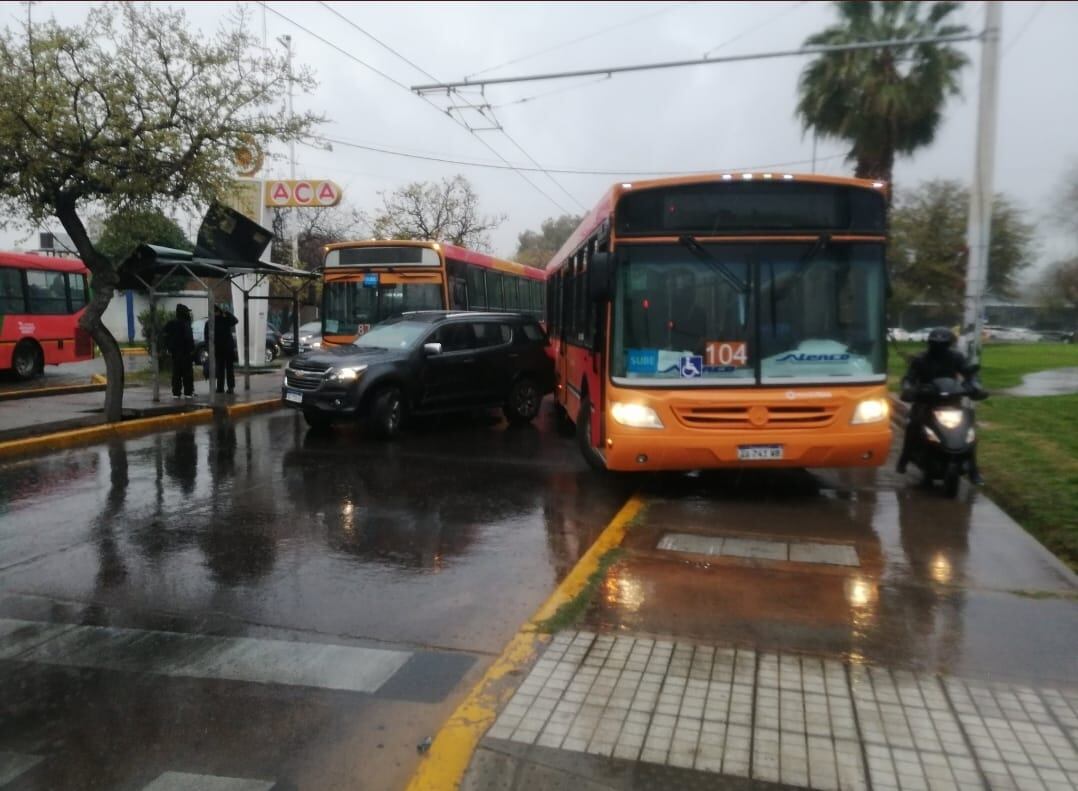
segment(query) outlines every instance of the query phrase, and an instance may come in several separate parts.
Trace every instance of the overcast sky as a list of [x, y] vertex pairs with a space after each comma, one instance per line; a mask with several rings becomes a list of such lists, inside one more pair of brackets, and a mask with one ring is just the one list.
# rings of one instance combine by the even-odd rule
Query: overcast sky
[[[335, 144], [332, 153], [298, 145], [298, 176], [334, 179], [344, 187], [346, 201], [363, 210], [377, 206], [377, 193], [416, 180], [431, 180], [463, 173], [474, 183], [485, 211], [509, 216], [492, 237], [496, 253], [512, 255], [518, 233], [564, 211], [578, 213], [594, 204], [607, 186], [640, 171], [726, 170], [769, 165], [801, 173], [812, 170], [813, 143], [794, 117], [797, 78], [806, 59], [788, 58], [595, 78], [491, 87], [484, 96], [505, 131], [470, 132], [421, 99], [333, 48], [333, 44], [406, 85], [431, 82], [429, 77], [371, 40], [320, 3], [246, 3], [254, 32], [275, 47], [278, 35], [291, 34], [297, 61], [312, 67], [320, 84], [313, 94], [296, 97], [296, 107], [322, 113], [330, 120], [320, 131], [328, 137], [411, 154], [501, 164], [486, 142], [513, 164], [530, 165], [529, 155], [545, 168], [614, 171], [618, 175], [528, 175], [539, 190], [514, 172], [389, 155]], [[793, 48], [835, 18], [830, 4], [783, 1], [731, 3], [331, 3], [333, 9], [439, 80], [458, 79], [489, 68], [488, 77], [699, 57], [710, 50], [723, 55]], [[1078, 164], [1078, 3], [1009, 2], [1005, 4], [996, 186], [1030, 211], [1044, 238], [1042, 261], [1063, 252], [1045, 219], [1067, 164]], [[964, 96], [950, 101], [934, 145], [896, 164], [895, 179], [899, 191], [935, 177], [969, 180], [974, 146], [979, 47], [968, 44], [972, 62], [963, 75]], [[211, 30], [237, 8], [235, 3], [181, 4], [195, 25]], [[816, 170], [832, 174], [851, 174], [840, 141], [819, 140]], [[34, 3], [32, 14], [74, 24], [85, 13], [86, 5]], [[982, 27], [983, 3], [963, 5], [962, 20], [975, 29]], [[26, 14], [24, 4], [0, 4], [0, 25]], [[287, 161], [269, 164], [270, 176], [287, 176]], [[471, 110], [464, 120], [472, 126], [490, 125]], [[17, 237], [5, 232], [0, 241], [10, 247]], [[431, 100], [444, 108], [445, 96]]]

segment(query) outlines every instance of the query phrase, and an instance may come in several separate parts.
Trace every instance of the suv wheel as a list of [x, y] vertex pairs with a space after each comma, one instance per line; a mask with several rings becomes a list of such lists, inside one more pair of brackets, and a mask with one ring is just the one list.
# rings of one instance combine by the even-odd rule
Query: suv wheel
[[398, 387], [388, 387], [379, 391], [374, 397], [370, 417], [370, 428], [376, 437], [387, 440], [396, 437], [400, 431], [404, 416], [404, 406], [402, 394]]
[[504, 406], [503, 411], [508, 422], [515, 425], [521, 425], [529, 423], [538, 415], [541, 401], [541, 396], [535, 384], [530, 378], [520, 377], [511, 387]]

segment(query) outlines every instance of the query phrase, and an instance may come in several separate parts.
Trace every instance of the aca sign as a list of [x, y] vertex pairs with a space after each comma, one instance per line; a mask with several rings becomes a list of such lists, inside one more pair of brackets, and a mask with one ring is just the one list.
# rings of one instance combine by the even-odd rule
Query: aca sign
[[264, 206], [269, 207], [311, 207], [334, 206], [340, 202], [342, 194], [341, 188], [330, 180], [271, 180], [266, 182]]

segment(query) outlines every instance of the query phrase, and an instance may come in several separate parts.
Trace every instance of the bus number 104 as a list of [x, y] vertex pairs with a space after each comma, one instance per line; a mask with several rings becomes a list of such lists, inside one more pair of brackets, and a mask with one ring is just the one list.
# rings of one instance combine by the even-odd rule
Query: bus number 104
[[747, 344], [743, 341], [728, 342], [724, 341], [711, 341], [706, 344], [706, 366], [729, 366], [740, 367], [747, 365]]

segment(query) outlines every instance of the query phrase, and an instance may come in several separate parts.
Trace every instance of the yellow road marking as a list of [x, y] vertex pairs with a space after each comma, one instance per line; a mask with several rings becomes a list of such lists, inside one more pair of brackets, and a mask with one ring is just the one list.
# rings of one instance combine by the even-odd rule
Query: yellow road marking
[[588, 577], [598, 569], [600, 558], [609, 550], [621, 544], [628, 526], [644, 503], [634, 494], [623, 506], [550, 597], [520, 629], [477, 684], [438, 731], [425, 758], [409, 783], [406, 791], [445, 791], [458, 788], [480, 739], [493, 723], [501, 706], [507, 702], [515, 689], [520, 670], [532, 662], [539, 647], [550, 641], [551, 636], [537, 632], [537, 624], [553, 615], [561, 605], [573, 599], [585, 587]]

